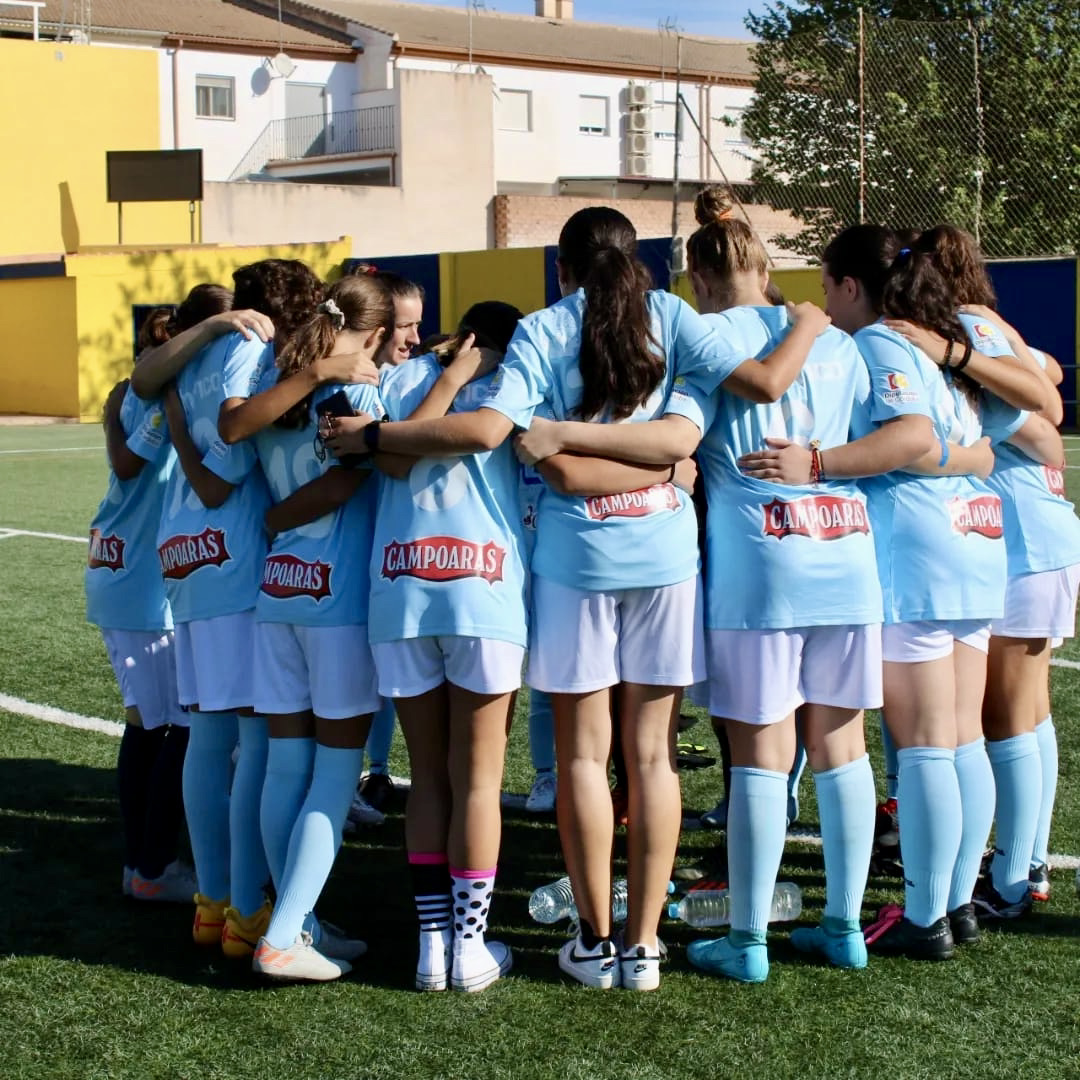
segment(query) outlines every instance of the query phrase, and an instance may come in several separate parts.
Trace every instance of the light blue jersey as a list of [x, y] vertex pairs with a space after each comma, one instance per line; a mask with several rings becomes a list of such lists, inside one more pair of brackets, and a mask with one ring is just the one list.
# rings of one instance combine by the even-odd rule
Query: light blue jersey
[[[776, 629], [826, 625], [865, 625], [882, 622], [882, 600], [865, 496], [854, 481], [832, 480], [820, 485], [787, 486], [751, 478], [740, 472], [736, 461], [744, 454], [764, 449], [766, 437], [780, 437], [806, 447], [816, 439], [824, 449], [848, 443], [853, 408], [865, 405], [870, 390], [868, 372], [851, 337], [832, 327], [816, 339], [801, 373], [779, 402], [759, 405], [718, 391], [700, 403], [707, 432], [697, 452], [708, 502], [707, 536], [709, 568], [706, 599], [706, 626], [711, 629]], [[741, 307], [704, 318], [743, 355], [763, 357], [776, 348], [790, 330], [790, 319], [783, 307]]]
[[[256, 608], [257, 620], [302, 625], [337, 625], [366, 624], [368, 615], [369, 575], [377, 483], [370, 477], [347, 503], [309, 523], [276, 535], [266, 558]], [[257, 433], [253, 441], [274, 502], [281, 502], [310, 481], [339, 466], [335, 458], [324, 449], [321, 462], [316, 452], [316, 418], [318, 404], [343, 389], [355, 411], [381, 418], [383, 412], [376, 386], [333, 384], [319, 387], [314, 393], [308, 425], [299, 429], [270, 426]], [[260, 375], [254, 393], [263, 392], [276, 384], [279, 373], [271, 360]]]
[[[698, 570], [697, 527], [690, 496], [671, 483], [661, 483], [633, 492], [586, 498], [566, 496], [546, 488], [539, 503], [533, 573], [571, 587], [592, 591], [659, 587], [691, 579]], [[500, 373], [496, 375], [484, 406], [503, 413], [519, 427], [528, 428], [534, 413], [544, 406], [555, 420], [577, 419], [584, 386], [578, 361], [585, 296], [580, 289], [557, 304], [520, 320]], [[673, 294], [654, 290], [647, 295], [654, 337], [667, 359], [666, 372], [650, 398], [622, 423], [637, 423], [659, 418], [672, 410], [670, 403], [692, 391], [708, 396], [746, 357], [718, 336], [692, 308]]]
[[[421, 458], [404, 479], [381, 478], [371, 568], [369, 639], [374, 643], [442, 635], [470, 636], [526, 645], [524, 535], [519, 486], [520, 470], [509, 440], [493, 451], [458, 457]], [[379, 387], [383, 405], [390, 420], [407, 419], [424, 400], [443, 370], [436, 357], [430, 354], [407, 361], [384, 374]], [[469, 383], [456, 397], [450, 412], [471, 412], [487, 399], [494, 375]]]
[[[922, 477], [896, 470], [884, 476], [868, 478], [861, 484], [868, 496], [884, 601], [886, 623], [949, 620], [988, 620], [1002, 617], [1006, 572], [1001, 501], [986, 484], [971, 476]], [[854, 337], [871, 375], [871, 396], [865, 414], [856, 413], [854, 434], [860, 435], [898, 416], [913, 414], [929, 416], [939, 439], [968, 444], [981, 436], [980, 405], [952, 387], [948, 377], [926, 355], [879, 322], [859, 330]], [[1024, 414], [1003, 404], [984, 402], [993, 413], [996, 438], [1023, 425]]]
[[135, 631], [158, 631], [172, 628], [173, 623], [154, 543], [166, 487], [176, 462], [160, 402], [142, 402], [129, 386], [122, 402], [118, 420], [127, 436], [126, 447], [147, 463], [135, 478], [121, 482], [110, 469], [107, 492], [91, 524], [85, 582], [87, 621], [102, 628]]
[[223, 504], [214, 510], [204, 506], [178, 464], [169, 480], [157, 540], [160, 563], [175, 620], [186, 622], [254, 609], [267, 547], [263, 518], [271, 500], [252, 444], [248, 441], [230, 446], [221, 441], [217, 426], [220, 407], [225, 398], [249, 396], [252, 380], [264, 353], [272, 353], [273, 346], [235, 333], [212, 342], [182, 370], [176, 381], [192, 440], [202, 455], [202, 464], [234, 487]]
[[[1019, 449], [1002, 440], [994, 445], [995, 465], [987, 484], [1002, 500], [1009, 576], [1056, 570], [1080, 563], [1080, 524], [1073, 506], [1065, 497], [1063, 469], [1035, 462]], [[998, 328], [989, 322], [961, 313], [959, 317], [975, 349], [993, 356], [1012, 355], [1012, 350]], [[1037, 361], [1045, 368], [1045, 356], [1037, 350], [1032, 350]]]

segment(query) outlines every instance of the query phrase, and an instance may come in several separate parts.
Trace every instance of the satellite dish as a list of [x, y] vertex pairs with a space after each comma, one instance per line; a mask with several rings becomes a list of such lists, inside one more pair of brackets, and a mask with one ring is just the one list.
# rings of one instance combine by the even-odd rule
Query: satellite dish
[[296, 63], [283, 51], [281, 51], [267, 61], [269, 65], [276, 75], [286, 78], [290, 77], [296, 70]]

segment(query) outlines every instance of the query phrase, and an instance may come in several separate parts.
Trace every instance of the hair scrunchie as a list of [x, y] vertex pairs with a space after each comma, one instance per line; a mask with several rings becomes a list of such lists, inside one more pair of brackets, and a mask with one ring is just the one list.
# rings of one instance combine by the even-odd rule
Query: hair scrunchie
[[343, 329], [345, 325], [345, 315], [341, 310], [333, 299], [327, 299], [319, 304], [316, 309], [318, 313], [327, 315], [331, 318], [334, 328], [339, 331]]

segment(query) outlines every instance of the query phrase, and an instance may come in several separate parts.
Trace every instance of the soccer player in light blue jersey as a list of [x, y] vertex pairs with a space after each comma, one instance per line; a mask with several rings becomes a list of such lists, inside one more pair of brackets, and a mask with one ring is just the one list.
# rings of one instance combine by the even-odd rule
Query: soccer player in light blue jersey
[[[673, 743], [681, 690], [701, 675], [696, 523], [688, 495], [671, 483], [677, 465], [695, 449], [702, 431], [677, 415], [646, 437], [644, 422], [668, 414], [668, 402], [692, 380], [707, 394], [721, 381], [769, 399], [786, 390], [825, 319], [804, 322], [767, 364], [745, 363], [685, 303], [668, 293], [650, 291], [648, 273], [636, 258], [636, 235], [628, 219], [611, 208], [589, 208], [570, 217], [560, 235], [558, 268], [564, 300], [521, 321], [501, 369], [475, 411], [425, 423], [370, 425], [362, 431], [367, 446], [407, 453], [464, 455], [499, 448], [515, 428], [528, 428], [540, 407], [562, 424], [549, 421], [533, 443], [522, 439], [518, 448], [530, 464], [570, 450], [659, 468], [650, 487], [591, 498], [545, 490], [539, 503], [535, 554], [529, 685], [553, 694], [559, 775], [557, 808], [562, 844], [581, 919], [581, 934], [559, 954], [562, 969], [586, 985], [650, 990], [659, 985], [659, 951], [656, 932], [682, 817]], [[629, 912], [622, 955], [611, 940], [611, 857], [613, 814], [607, 779], [613, 687], [617, 686], [629, 777]], [[600, 445], [574, 446], [577, 437]]]

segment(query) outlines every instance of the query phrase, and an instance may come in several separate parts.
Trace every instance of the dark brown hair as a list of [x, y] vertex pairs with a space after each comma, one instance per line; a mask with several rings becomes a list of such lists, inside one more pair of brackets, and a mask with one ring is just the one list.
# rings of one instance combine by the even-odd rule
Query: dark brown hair
[[592, 207], [580, 210], [565, 222], [558, 241], [559, 260], [574, 281], [585, 290], [585, 306], [580, 344], [579, 365], [584, 384], [580, 415], [589, 420], [609, 408], [612, 420], [624, 419], [648, 399], [663, 378], [667, 367], [661, 344], [654, 338], [647, 303], [647, 293], [652, 287], [651, 275], [637, 257], [637, 237], [633, 226], [625, 216], [610, 207]]
[[194, 326], [212, 316], [231, 310], [233, 303], [233, 292], [225, 287], [217, 284], [201, 284], [192, 288], [185, 299], [176, 310], [170, 329], [170, 336]]
[[235, 289], [233, 304], [234, 309], [254, 309], [270, 318], [275, 327], [274, 346], [279, 355], [296, 329], [313, 315], [316, 307], [323, 297], [324, 286], [308, 266], [299, 260], [267, 259], [240, 268], [233, 273]]
[[[325, 301], [319, 304], [318, 309], [303, 325], [296, 329], [277, 357], [279, 382], [332, 352], [338, 334], [343, 330], [367, 332], [383, 328], [385, 337], [393, 327], [393, 302], [387, 290], [371, 275], [343, 277], [328, 290]], [[311, 394], [285, 412], [276, 422], [277, 426], [288, 428], [303, 428], [311, 421]]]
[[518, 322], [524, 314], [511, 304], [499, 301], [483, 301], [472, 305], [462, 318], [454, 335], [449, 336], [432, 350], [444, 365], [454, 357], [464, 340], [471, 334], [475, 336], [474, 347], [486, 348], [505, 354]]
[[993, 308], [997, 306], [997, 297], [974, 237], [960, 228], [947, 224], [941, 224], [921, 234], [914, 246], [918, 250], [930, 256], [936, 268], [949, 283], [958, 304], [978, 304]]
[[161, 345], [172, 336], [171, 325], [174, 315], [173, 307], [159, 307], [153, 309], [143, 320], [138, 333], [136, 343], [137, 353], [141, 353], [143, 350]]

